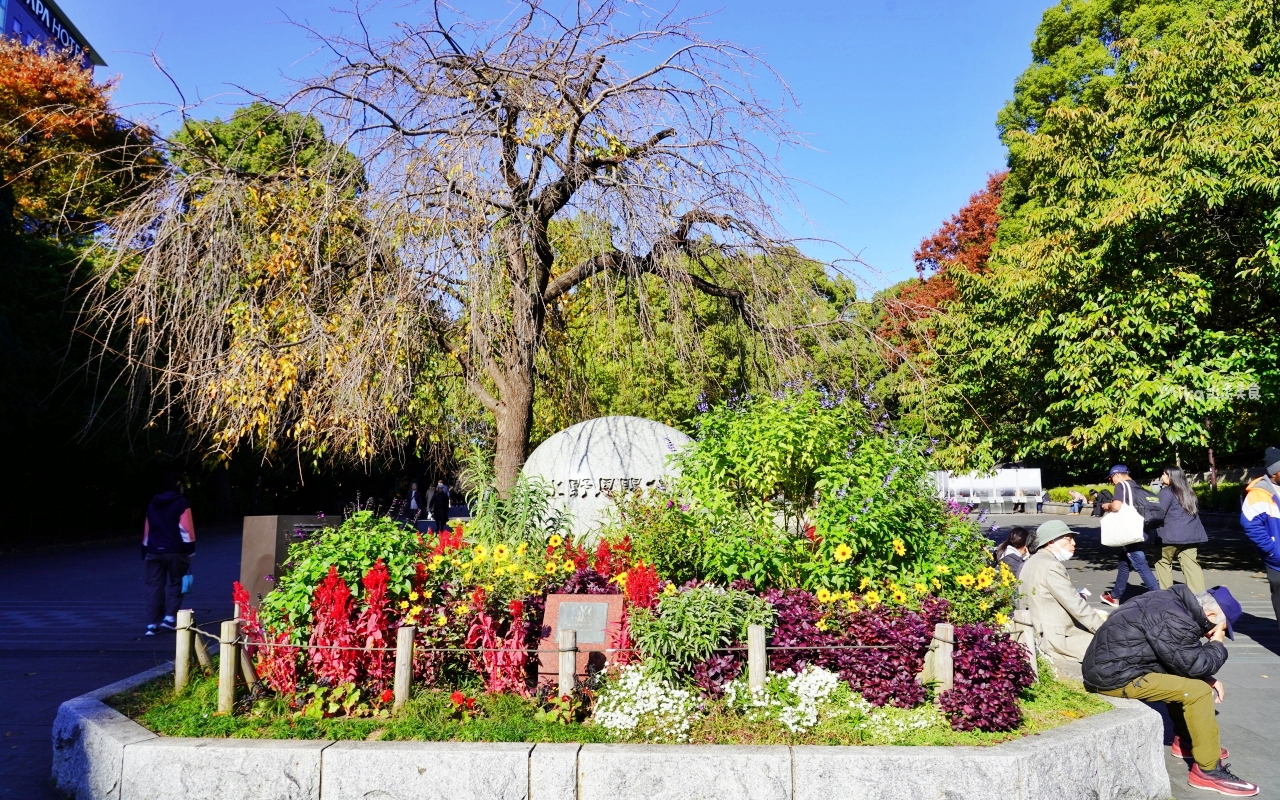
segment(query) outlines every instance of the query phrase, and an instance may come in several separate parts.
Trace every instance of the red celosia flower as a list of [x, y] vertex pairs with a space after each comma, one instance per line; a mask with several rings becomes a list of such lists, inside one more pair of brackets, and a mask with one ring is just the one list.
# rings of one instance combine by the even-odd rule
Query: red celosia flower
[[629, 602], [636, 606], [648, 609], [655, 605], [659, 590], [661, 585], [655, 568], [639, 563], [626, 572], [625, 592]]
[[394, 694], [392, 690], [386, 689], [381, 693], [380, 698], [382, 703], [387, 703], [391, 702], [394, 698]]
[[465, 704], [466, 697], [461, 691], [455, 691], [449, 696], [453, 704], [459, 706]]
[[518, 600], [512, 600], [509, 604], [509, 610], [512, 616], [517, 618], [523, 616], [524, 610], [524, 605], [522, 601]]

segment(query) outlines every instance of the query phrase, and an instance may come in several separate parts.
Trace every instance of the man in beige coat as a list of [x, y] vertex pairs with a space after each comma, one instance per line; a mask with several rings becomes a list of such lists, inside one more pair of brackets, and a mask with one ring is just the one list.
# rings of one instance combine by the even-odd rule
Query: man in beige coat
[[1062, 520], [1050, 520], [1037, 528], [1035, 539], [1035, 553], [1023, 566], [1020, 576], [1019, 598], [1023, 607], [1030, 610], [1032, 623], [1040, 648], [1047, 653], [1081, 661], [1094, 633], [1107, 617], [1091, 608], [1071, 584], [1063, 564], [1074, 555], [1075, 541], [1072, 530]]

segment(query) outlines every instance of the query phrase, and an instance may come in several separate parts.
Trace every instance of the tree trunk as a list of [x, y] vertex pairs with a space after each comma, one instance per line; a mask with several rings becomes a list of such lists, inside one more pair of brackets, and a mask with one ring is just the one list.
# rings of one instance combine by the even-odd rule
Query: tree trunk
[[499, 409], [495, 416], [497, 431], [495, 461], [494, 465], [497, 490], [502, 497], [507, 497], [518, 477], [527, 455], [527, 449], [532, 426], [534, 391], [532, 369], [518, 374], [507, 373], [507, 386], [501, 397]]

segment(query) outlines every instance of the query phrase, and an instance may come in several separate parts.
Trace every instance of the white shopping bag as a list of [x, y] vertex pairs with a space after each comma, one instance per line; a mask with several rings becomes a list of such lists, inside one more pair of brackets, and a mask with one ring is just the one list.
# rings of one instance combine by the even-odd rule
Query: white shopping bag
[[1112, 547], [1122, 547], [1144, 541], [1144, 518], [1134, 507], [1128, 504], [1122, 504], [1120, 511], [1105, 513], [1101, 521], [1101, 542], [1103, 546]]

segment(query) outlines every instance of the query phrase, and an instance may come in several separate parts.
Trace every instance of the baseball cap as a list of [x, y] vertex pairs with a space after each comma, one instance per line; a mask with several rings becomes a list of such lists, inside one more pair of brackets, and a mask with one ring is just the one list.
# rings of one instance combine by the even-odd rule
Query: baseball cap
[[1226, 586], [1217, 586], [1208, 590], [1221, 607], [1226, 618], [1227, 627], [1226, 632], [1230, 639], [1234, 640], [1233, 630], [1236, 623], [1243, 614], [1242, 608]]
[[1265, 451], [1264, 463], [1266, 466], [1266, 474], [1270, 476], [1280, 471], [1280, 448], [1272, 447], [1268, 447]]
[[1129, 470], [1127, 466], [1123, 464], [1116, 464], [1111, 467], [1108, 474], [1109, 477], [1119, 474], [1129, 474]]

